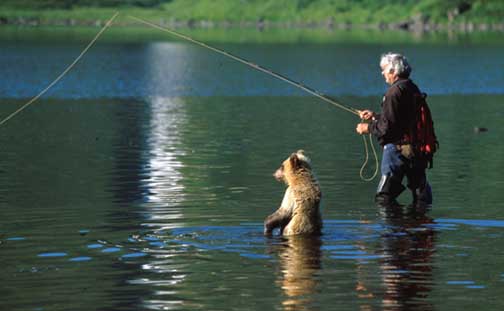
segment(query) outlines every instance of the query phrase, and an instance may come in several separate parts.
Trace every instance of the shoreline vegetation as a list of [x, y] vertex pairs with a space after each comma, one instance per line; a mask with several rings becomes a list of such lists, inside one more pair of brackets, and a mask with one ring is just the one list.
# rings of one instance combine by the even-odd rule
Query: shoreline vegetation
[[[179, 29], [183, 28], [196, 29], [225, 29], [232, 28], [265, 30], [266, 29], [305, 29], [348, 30], [354, 29], [361, 30], [400, 30], [409, 31], [417, 33], [433, 31], [451, 31], [462, 32], [485, 31], [504, 32], [504, 23], [477, 23], [464, 21], [455, 23], [435, 23], [408, 21], [397, 23], [360, 23], [356, 24], [348, 22], [339, 23], [333, 19], [306, 22], [276, 21], [261, 20], [257, 21], [242, 21], [238, 22], [228, 21], [196, 20], [184, 20], [142, 17], [150, 21], [164, 27]], [[79, 18], [49, 19], [30, 16], [28, 17], [21, 16], [10, 18], [0, 17], [0, 25], [37, 27], [40, 26], [74, 26], [101, 27], [106, 23], [107, 19], [77, 19]], [[149, 27], [133, 21], [129, 21], [114, 22], [114, 24], [127, 27]]]
[[138, 23], [127, 17], [130, 14], [170, 28], [218, 29], [241, 28], [264, 30], [269, 29], [382, 30], [402, 30], [415, 33], [445, 31], [452, 32], [504, 32], [504, 2], [500, 0], [386, 0], [382, 1], [372, 0], [349, 1], [343, 0], [122, 0], [4, 0], [0, 6], [0, 25], [29, 26], [88, 26], [101, 27], [115, 11], [122, 12], [115, 25], [139, 27]]

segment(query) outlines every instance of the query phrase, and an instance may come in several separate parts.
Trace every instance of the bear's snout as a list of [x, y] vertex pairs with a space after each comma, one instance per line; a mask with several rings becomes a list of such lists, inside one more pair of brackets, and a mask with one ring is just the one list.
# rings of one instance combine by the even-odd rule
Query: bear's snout
[[284, 174], [282, 169], [280, 168], [278, 169], [277, 169], [273, 175], [274, 178], [278, 181], [283, 181], [284, 177]]

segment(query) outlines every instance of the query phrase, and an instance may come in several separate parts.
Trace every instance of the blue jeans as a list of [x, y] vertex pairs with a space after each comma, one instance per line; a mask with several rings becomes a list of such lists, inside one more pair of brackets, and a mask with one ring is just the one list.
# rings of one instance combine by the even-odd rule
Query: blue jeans
[[410, 159], [405, 158], [394, 144], [386, 144], [383, 148], [383, 152], [381, 166], [382, 179], [377, 190], [377, 195], [386, 195], [389, 199], [393, 200], [405, 189], [402, 185], [402, 180], [406, 175], [407, 181], [407, 186], [412, 192], [414, 202], [419, 201], [428, 204], [432, 204], [432, 192], [427, 180], [425, 171], [428, 163], [425, 159], [414, 157]]

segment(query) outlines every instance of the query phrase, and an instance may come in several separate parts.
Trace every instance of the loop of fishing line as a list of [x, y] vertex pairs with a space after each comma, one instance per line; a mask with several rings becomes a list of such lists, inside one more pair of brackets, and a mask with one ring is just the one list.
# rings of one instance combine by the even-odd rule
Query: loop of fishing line
[[369, 152], [367, 143], [366, 139], [366, 135], [362, 135], [363, 139], [363, 143], [365, 148], [365, 154], [366, 154], [364, 163], [362, 165], [359, 173], [362, 180], [367, 182], [371, 181], [377, 176], [378, 172], [378, 165], [379, 165], [378, 161], [378, 157], [373, 143], [372, 136], [370, 133], [369, 136], [368, 134], [370, 144], [375, 160], [375, 170], [372, 176], [368, 178], [364, 177], [363, 172], [365, 168], [367, 165], [369, 158]]
[[97, 34], [91, 41], [82, 51], [72, 63], [53, 81], [44, 89], [38, 94], [18, 109], [9, 115], [0, 122], [0, 127], [16, 115], [35, 102], [64, 77], [80, 60], [88, 51], [94, 44], [106, 29], [112, 25], [112, 21], [120, 14], [117, 11], [107, 22]]

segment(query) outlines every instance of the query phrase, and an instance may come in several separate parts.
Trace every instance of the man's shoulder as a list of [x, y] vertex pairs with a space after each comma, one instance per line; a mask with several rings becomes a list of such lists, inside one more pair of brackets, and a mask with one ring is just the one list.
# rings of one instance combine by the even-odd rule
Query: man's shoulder
[[392, 96], [399, 96], [404, 93], [416, 93], [420, 92], [420, 91], [418, 87], [411, 79], [402, 79], [397, 81], [388, 89], [387, 94], [387, 95]]
[[401, 85], [397, 83], [394, 83], [394, 84], [390, 86], [386, 92], [385, 96], [388, 97], [399, 96], [401, 93]]

